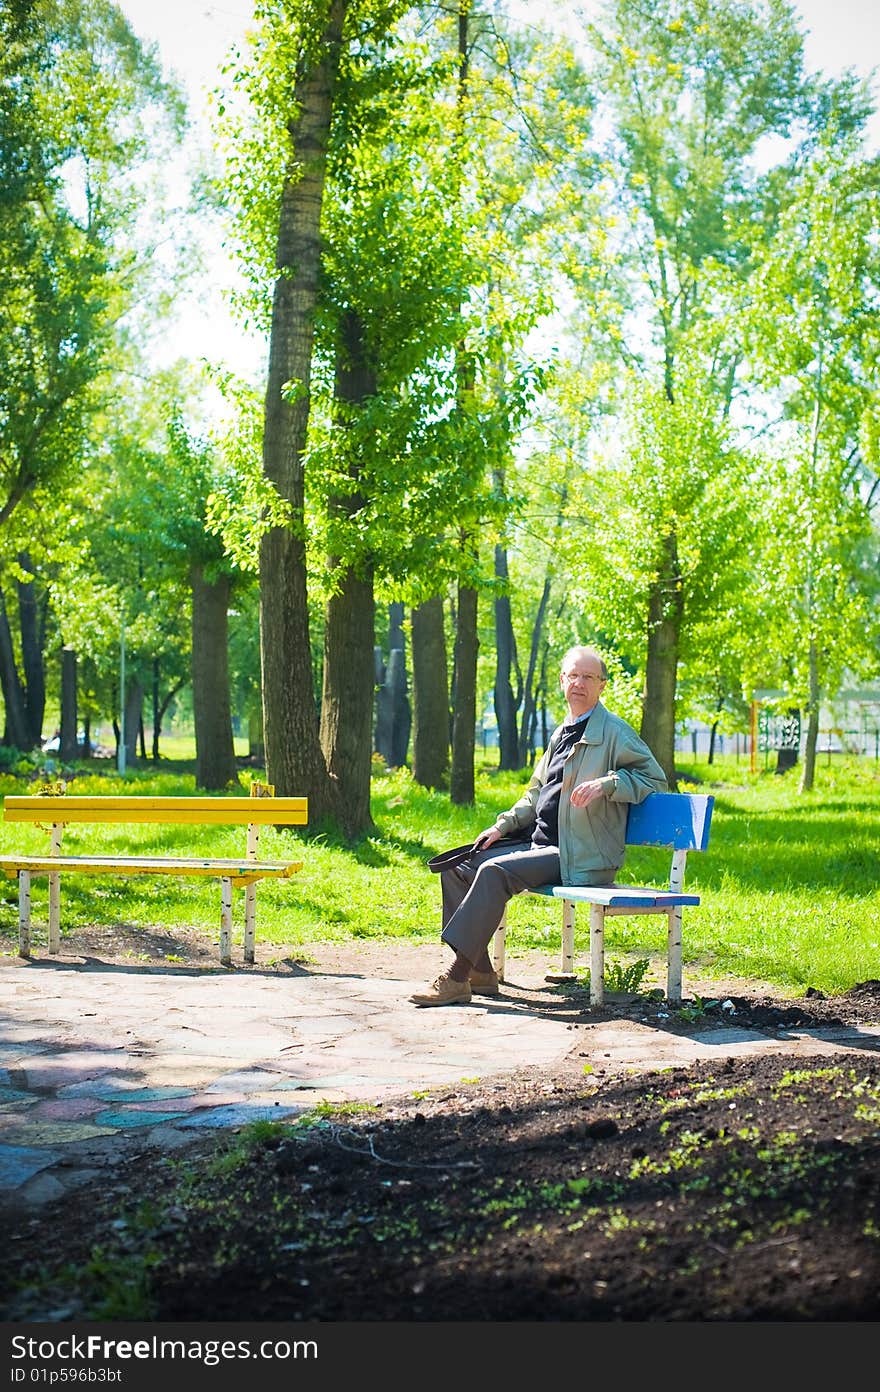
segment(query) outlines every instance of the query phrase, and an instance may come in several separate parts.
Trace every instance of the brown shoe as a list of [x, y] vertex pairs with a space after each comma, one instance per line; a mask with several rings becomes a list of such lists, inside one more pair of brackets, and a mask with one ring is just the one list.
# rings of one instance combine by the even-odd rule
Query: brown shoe
[[470, 974], [470, 984], [473, 993], [486, 996], [499, 996], [499, 978], [493, 969], [487, 972], [474, 970]]
[[441, 974], [431, 985], [420, 992], [413, 993], [410, 998], [412, 1002], [420, 1006], [436, 1006], [460, 1003], [469, 1003], [472, 995], [470, 981], [459, 982], [455, 980], [448, 974]]

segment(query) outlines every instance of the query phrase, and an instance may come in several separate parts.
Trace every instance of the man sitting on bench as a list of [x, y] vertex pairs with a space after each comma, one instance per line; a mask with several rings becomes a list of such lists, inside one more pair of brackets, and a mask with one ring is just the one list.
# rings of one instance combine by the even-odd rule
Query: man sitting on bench
[[499, 983], [487, 950], [511, 896], [548, 884], [603, 886], [612, 884], [624, 858], [627, 804], [642, 802], [650, 793], [667, 789], [665, 774], [646, 744], [626, 721], [608, 711], [600, 702], [608, 677], [605, 661], [593, 646], [575, 646], [563, 655], [560, 682], [569, 712], [566, 721], [555, 729], [523, 796], [475, 839], [470, 857], [441, 873], [443, 940], [456, 954], [450, 969], [409, 999], [421, 1007], [470, 1002], [472, 993], [497, 996]]

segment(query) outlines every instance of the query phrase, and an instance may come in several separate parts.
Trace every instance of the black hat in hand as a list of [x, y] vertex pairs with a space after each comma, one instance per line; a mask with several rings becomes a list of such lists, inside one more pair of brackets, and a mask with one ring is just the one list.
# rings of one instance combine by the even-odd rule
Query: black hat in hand
[[448, 850], [433, 857], [427, 861], [429, 869], [433, 872], [438, 872], [455, 867], [470, 858], [474, 851], [474, 842], [467, 845]]

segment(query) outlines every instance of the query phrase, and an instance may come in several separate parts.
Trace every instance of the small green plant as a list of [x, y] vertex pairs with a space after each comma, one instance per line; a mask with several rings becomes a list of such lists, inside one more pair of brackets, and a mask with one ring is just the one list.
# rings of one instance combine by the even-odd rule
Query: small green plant
[[611, 992], [636, 994], [640, 991], [641, 986], [650, 964], [648, 958], [641, 958], [629, 964], [613, 961], [606, 964], [604, 976], [606, 988]]
[[675, 1012], [676, 1017], [683, 1022], [692, 1023], [705, 1019], [707, 1013], [718, 1007], [720, 1001], [709, 999], [704, 999], [695, 994], [690, 1004], [682, 1007]]

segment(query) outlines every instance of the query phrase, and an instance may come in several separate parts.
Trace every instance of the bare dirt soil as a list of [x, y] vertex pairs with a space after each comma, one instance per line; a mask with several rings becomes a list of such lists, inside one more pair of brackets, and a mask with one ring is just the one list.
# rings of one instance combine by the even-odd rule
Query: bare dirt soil
[[[557, 1071], [526, 1069], [402, 1098], [371, 1109], [326, 1107], [292, 1127], [267, 1127], [245, 1159], [240, 1136], [211, 1137], [174, 1156], [148, 1152], [87, 1201], [12, 1216], [0, 1254], [0, 1297], [11, 1320], [305, 1321], [872, 1321], [880, 1315], [880, 1054], [876, 1035], [857, 1050], [843, 1043], [832, 1056], [753, 1055], [664, 1071], [602, 1071], [584, 1063], [576, 1047]], [[724, 983], [738, 1023], [783, 1039], [787, 1030], [880, 1024], [880, 981], [870, 980], [831, 1000], [814, 991], [794, 1001]], [[412, 974], [405, 947], [398, 960], [354, 946], [321, 948], [330, 959], [393, 975]], [[644, 1020], [664, 1005], [643, 995], [608, 1003], [598, 1018], [624, 1014]], [[718, 1008], [718, 989], [696, 1022], [664, 1018], [663, 1029], [702, 1030], [731, 1022]], [[585, 1022], [596, 1020], [585, 987], [569, 983], [558, 988]], [[174, 940], [200, 963], [202, 945]]]

